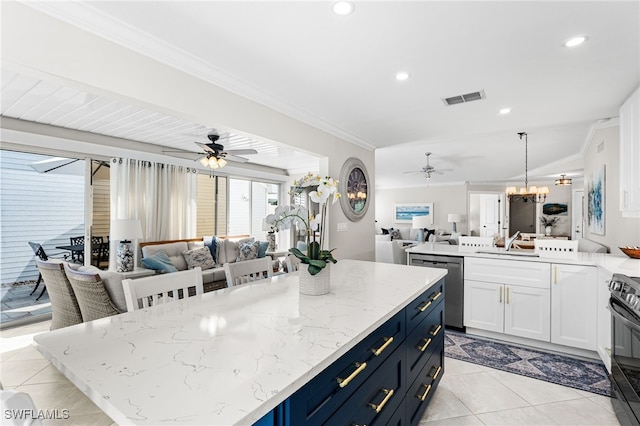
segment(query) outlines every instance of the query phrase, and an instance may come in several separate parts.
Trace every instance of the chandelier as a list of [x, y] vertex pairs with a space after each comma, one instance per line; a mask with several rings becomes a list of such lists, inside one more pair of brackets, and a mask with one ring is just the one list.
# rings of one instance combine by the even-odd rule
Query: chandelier
[[550, 192], [548, 187], [544, 186], [545, 187], [529, 186], [528, 183], [528, 134], [525, 132], [519, 132], [518, 135], [520, 139], [525, 138], [525, 182], [524, 187], [518, 189], [514, 186], [506, 187], [506, 194], [510, 196], [517, 196], [525, 202], [529, 201], [537, 203], [543, 203], [546, 199], [547, 194]]
[[559, 185], [562, 186], [567, 185], [571, 185], [572, 183], [572, 179], [570, 178], [566, 178], [566, 175], [562, 174], [561, 177], [561, 178], [555, 180], [555, 185]]
[[206, 167], [210, 167], [211, 169], [215, 169], [222, 168], [228, 163], [224, 158], [220, 158], [214, 153], [209, 153], [200, 160], [201, 164]]

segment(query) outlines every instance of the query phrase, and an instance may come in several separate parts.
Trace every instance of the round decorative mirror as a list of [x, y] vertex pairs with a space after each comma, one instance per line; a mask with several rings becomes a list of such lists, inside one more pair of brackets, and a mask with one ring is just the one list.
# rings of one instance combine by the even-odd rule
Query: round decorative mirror
[[342, 210], [347, 218], [352, 221], [359, 221], [366, 213], [370, 203], [369, 198], [369, 177], [365, 166], [363, 162], [356, 158], [352, 157], [347, 159], [342, 168], [339, 179], [339, 191], [341, 194], [340, 202]]

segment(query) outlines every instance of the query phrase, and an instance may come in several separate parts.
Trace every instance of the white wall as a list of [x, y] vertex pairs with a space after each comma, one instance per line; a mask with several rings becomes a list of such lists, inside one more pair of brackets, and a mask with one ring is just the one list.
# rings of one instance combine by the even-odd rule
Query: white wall
[[413, 202], [434, 204], [434, 222], [432, 228], [440, 229], [450, 232], [452, 225], [446, 221], [449, 213], [458, 213], [464, 216], [464, 221], [457, 224], [457, 230], [464, 234], [468, 234], [467, 201], [467, 185], [456, 185], [452, 186], [435, 186], [410, 188], [380, 189], [376, 190], [375, 215], [377, 222], [377, 227], [391, 227], [404, 229], [407, 233], [403, 233], [403, 237], [408, 237], [408, 232], [410, 225], [393, 223], [393, 211], [394, 203], [408, 203]]
[[[608, 246], [613, 254], [622, 254], [617, 247], [631, 245], [640, 245], [640, 218], [624, 218], [619, 209], [619, 126], [614, 126], [595, 130], [585, 153], [585, 164], [584, 173], [586, 182], [589, 175], [602, 165], [605, 164], [605, 235], [600, 235], [589, 232], [587, 225], [585, 228], [584, 236], [607, 246]], [[585, 199], [587, 198], [586, 185], [585, 186]], [[602, 148], [599, 153], [598, 148], [601, 144]]]
[[[375, 167], [373, 150], [347, 142], [316, 128], [178, 70], [170, 67], [17, 3], [3, 3], [2, 24], [2, 65], [33, 76], [52, 80], [94, 93], [121, 100], [213, 127], [233, 130], [257, 136], [269, 141], [318, 155], [327, 159], [320, 171], [337, 179], [344, 161], [352, 156], [361, 159], [368, 170], [373, 190], [375, 183]], [[370, 209], [360, 222], [349, 222], [341, 211], [338, 203], [329, 208], [329, 239], [331, 247], [336, 247], [335, 257], [374, 260], [374, 208]], [[348, 222], [348, 228], [346, 232], [337, 232], [337, 222]], [[101, 146], [95, 146], [95, 154], [101, 153]], [[371, 189], [372, 206], [376, 196]]]

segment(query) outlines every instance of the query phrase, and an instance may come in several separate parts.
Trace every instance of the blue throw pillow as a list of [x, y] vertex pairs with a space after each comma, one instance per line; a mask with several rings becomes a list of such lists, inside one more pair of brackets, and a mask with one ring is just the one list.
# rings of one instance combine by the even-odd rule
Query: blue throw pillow
[[217, 241], [217, 237], [213, 236], [211, 237], [203, 237], [203, 241], [205, 246], [209, 248], [212, 257], [213, 258], [215, 263], [216, 258], [217, 246], [218, 246]]
[[258, 241], [258, 251], [257, 256], [258, 258], [262, 258], [266, 256], [266, 252], [268, 247], [268, 242], [266, 241]]
[[177, 272], [177, 270], [165, 252], [161, 250], [150, 256], [142, 258], [142, 262], [143, 266], [149, 269], [160, 271], [161, 273], [170, 272]]

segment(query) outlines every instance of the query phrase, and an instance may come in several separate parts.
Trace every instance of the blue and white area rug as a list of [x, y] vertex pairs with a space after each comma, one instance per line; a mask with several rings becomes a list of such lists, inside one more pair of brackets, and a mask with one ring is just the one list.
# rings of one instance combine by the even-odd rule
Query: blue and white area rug
[[584, 360], [498, 342], [447, 330], [445, 336], [445, 356], [501, 370], [606, 396], [611, 396], [611, 390], [607, 372], [605, 367], [602, 363]]

